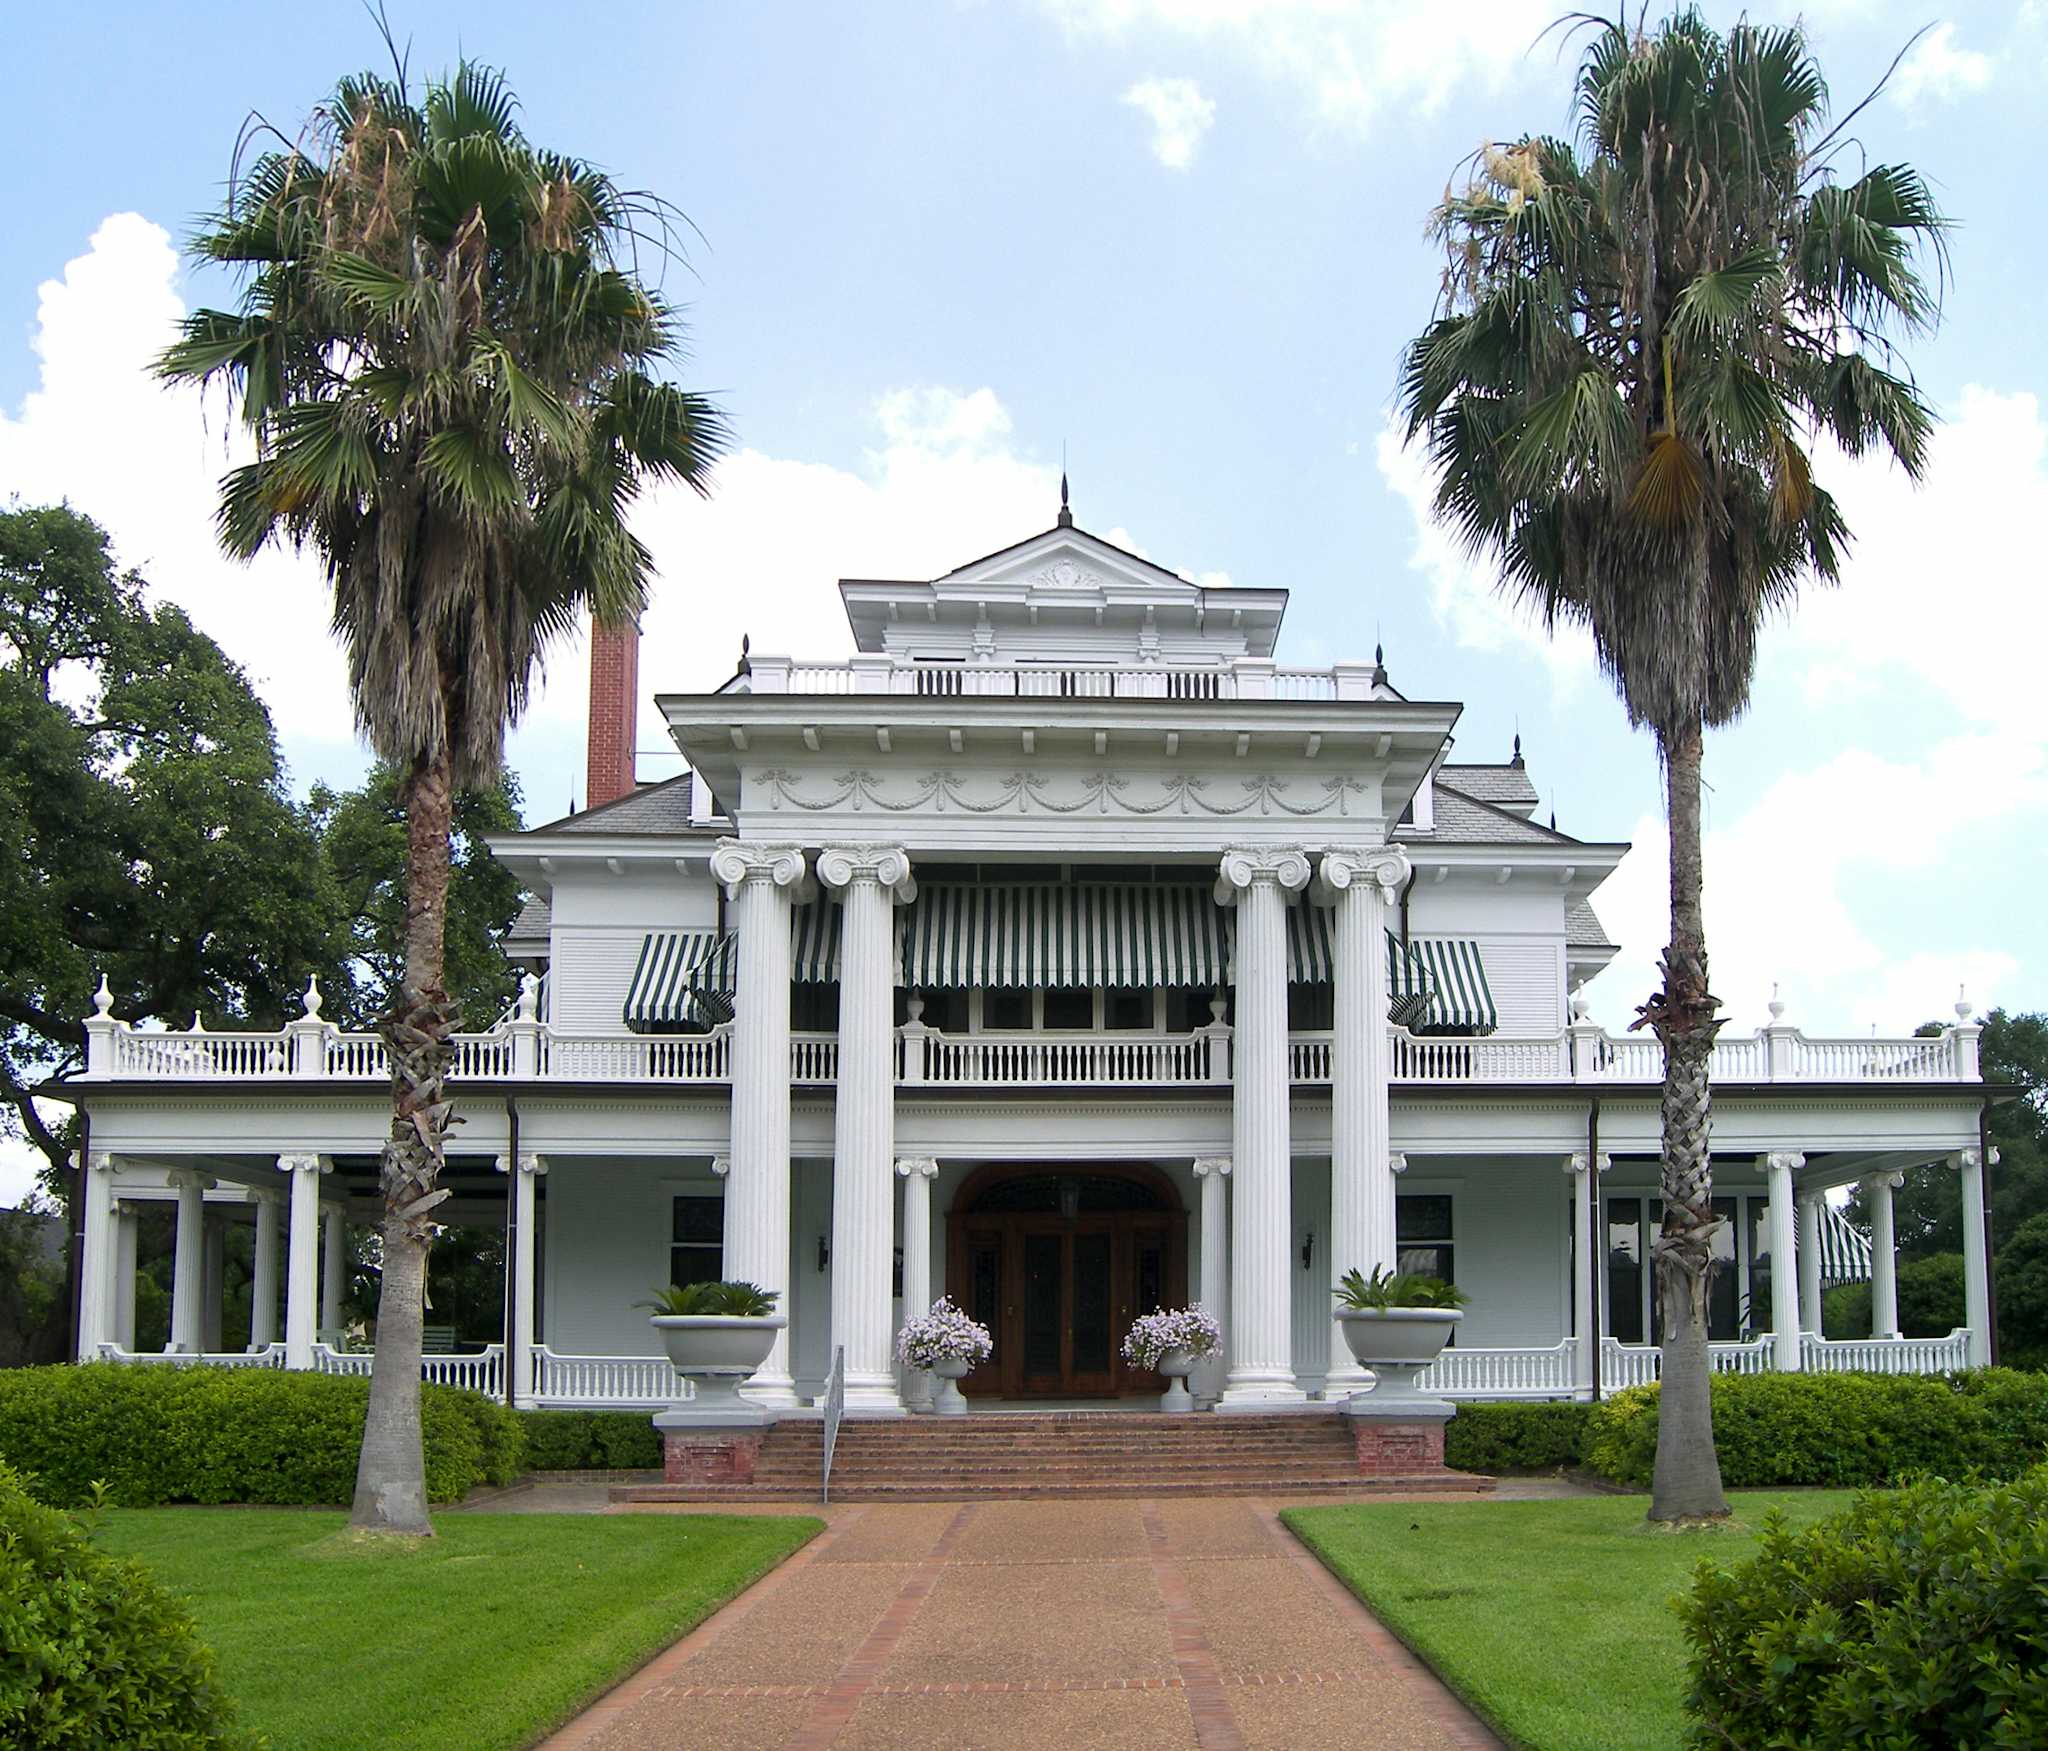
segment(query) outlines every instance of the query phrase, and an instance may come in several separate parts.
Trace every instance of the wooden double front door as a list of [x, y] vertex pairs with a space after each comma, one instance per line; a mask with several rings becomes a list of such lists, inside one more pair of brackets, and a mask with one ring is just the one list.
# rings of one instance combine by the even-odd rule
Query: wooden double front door
[[949, 1264], [956, 1297], [994, 1336], [994, 1354], [963, 1383], [967, 1393], [1003, 1397], [1106, 1396], [1162, 1390], [1160, 1377], [1125, 1362], [1120, 1349], [1132, 1322], [1143, 1313], [1185, 1302], [1185, 1216], [1160, 1210], [1092, 1212], [1070, 1215], [1021, 1211], [971, 1213], [953, 1216]]

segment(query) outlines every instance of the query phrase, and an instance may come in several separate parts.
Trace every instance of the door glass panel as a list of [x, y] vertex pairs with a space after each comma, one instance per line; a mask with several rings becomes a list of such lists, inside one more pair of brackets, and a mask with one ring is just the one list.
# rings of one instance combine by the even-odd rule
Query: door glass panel
[[1001, 1253], [999, 1241], [978, 1239], [970, 1243], [969, 1274], [969, 1309], [973, 1318], [988, 1329], [995, 1341], [996, 1353], [991, 1356], [991, 1364], [1000, 1364], [1001, 1331]]
[[1631, 1198], [1608, 1198], [1608, 1331], [1622, 1343], [1640, 1343], [1643, 1337], [1641, 1200]]
[[1074, 1271], [1073, 1357], [1075, 1373], [1107, 1373], [1112, 1365], [1112, 1311], [1111, 1234], [1104, 1232], [1076, 1234], [1073, 1243]]
[[1165, 1303], [1165, 1248], [1162, 1238], [1140, 1233], [1136, 1238], [1135, 1289], [1131, 1311], [1134, 1317], [1162, 1308]]
[[1059, 1374], [1061, 1369], [1061, 1237], [1055, 1234], [1028, 1234], [1023, 1237], [1023, 1367], [1028, 1374]]
[[1749, 1204], [1750, 1232], [1750, 1278], [1747, 1320], [1752, 1335], [1771, 1329], [1772, 1315], [1771, 1271], [1772, 1265], [1768, 1199], [1752, 1198]]
[[1717, 1197], [1712, 1200], [1712, 1211], [1717, 1220], [1712, 1239], [1713, 1265], [1708, 1298], [1709, 1338], [1714, 1341], [1734, 1341], [1740, 1334], [1740, 1288], [1736, 1271], [1736, 1224], [1738, 1217], [1738, 1199], [1731, 1197]]

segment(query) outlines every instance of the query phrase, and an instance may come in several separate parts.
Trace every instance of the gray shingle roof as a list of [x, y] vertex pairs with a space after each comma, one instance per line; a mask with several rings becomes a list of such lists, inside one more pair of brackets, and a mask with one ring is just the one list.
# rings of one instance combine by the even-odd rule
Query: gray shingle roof
[[1471, 798], [1526, 815], [1538, 805], [1539, 795], [1524, 766], [1515, 765], [1446, 765], [1440, 771], [1440, 779]]
[[[691, 822], [692, 774], [686, 772], [673, 779], [640, 787], [629, 796], [534, 828], [535, 833], [610, 835], [665, 835], [710, 830], [708, 824]], [[731, 830], [722, 821], [715, 829], [722, 833]]]
[[1567, 907], [1566, 941], [1568, 948], [1597, 949], [1612, 949], [1617, 946], [1610, 940], [1600, 919], [1589, 901], [1577, 901]]
[[507, 932], [505, 943], [508, 948], [535, 947], [547, 949], [551, 936], [551, 903], [538, 895], [528, 898]]
[[1570, 836], [1543, 828], [1500, 806], [1478, 800], [1447, 784], [1440, 773], [1435, 789], [1434, 832], [1426, 834], [1413, 833], [1407, 826], [1397, 830], [1393, 837], [1427, 843], [1504, 844], [1523, 843], [1555, 846], [1576, 843]]

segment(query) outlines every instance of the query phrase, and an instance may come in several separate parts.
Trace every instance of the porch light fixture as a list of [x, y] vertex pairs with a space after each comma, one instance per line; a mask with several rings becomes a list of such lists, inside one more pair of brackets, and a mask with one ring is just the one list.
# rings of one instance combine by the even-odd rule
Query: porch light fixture
[[1062, 1177], [1058, 1185], [1058, 1206], [1060, 1215], [1066, 1219], [1072, 1219], [1078, 1215], [1081, 1199], [1081, 1185], [1078, 1178]]
[[1300, 1255], [1303, 1269], [1307, 1270], [1311, 1268], [1313, 1255], [1315, 1237], [1312, 1229], [1305, 1232]]

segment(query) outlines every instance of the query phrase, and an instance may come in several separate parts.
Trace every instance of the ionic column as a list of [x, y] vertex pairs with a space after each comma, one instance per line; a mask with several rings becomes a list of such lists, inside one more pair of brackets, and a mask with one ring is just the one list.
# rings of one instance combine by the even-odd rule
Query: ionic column
[[[1325, 1254], [1330, 1289], [1353, 1267], [1370, 1276], [1375, 1267], [1393, 1268], [1395, 1252], [1395, 1199], [1393, 1177], [1387, 1166], [1390, 1144], [1388, 982], [1385, 915], [1410, 875], [1409, 859], [1398, 847], [1367, 851], [1333, 850], [1321, 858], [1315, 898], [1335, 908], [1330, 1245]], [[1336, 1398], [1367, 1389], [1371, 1376], [1355, 1362], [1334, 1316], [1329, 1322], [1330, 1359], [1324, 1397]]]
[[214, 1184], [211, 1178], [193, 1169], [179, 1169], [169, 1175], [169, 1183], [177, 1190], [177, 1206], [171, 1323], [167, 1353], [198, 1354], [204, 1349], [202, 1299], [205, 1271], [204, 1192]]
[[317, 1297], [320, 1214], [319, 1181], [331, 1164], [316, 1154], [279, 1155], [277, 1167], [288, 1176], [289, 1194], [287, 1233], [285, 1342], [287, 1369], [307, 1370], [313, 1368], [317, 1326]]
[[[731, 1073], [731, 1147], [723, 1211], [725, 1275], [778, 1293], [778, 1311], [790, 1315], [790, 1058], [791, 902], [805, 881], [805, 859], [798, 847], [752, 844], [727, 838], [715, 848], [710, 867], [735, 907], [739, 949]], [[789, 1329], [779, 1331], [767, 1360], [745, 1385], [748, 1398], [780, 1408], [798, 1404], [789, 1365]]]
[[1227, 1178], [1231, 1172], [1231, 1157], [1196, 1158], [1192, 1168], [1200, 1186], [1201, 1226], [1197, 1298], [1200, 1305], [1217, 1320], [1224, 1333], [1224, 1347], [1217, 1356], [1199, 1366], [1202, 1384], [1199, 1390], [1203, 1398], [1212, 1400], [1220, 1394], [1231, 1349], [1232, 1333], [1228, 1274], [1228, 1239]]
[[894, 969], [892, 906], [915, 896], [908, 855], [896, 846], [830, 847], [818, 856], [818, 876], [840, 894], [843, 908], [834, 1159], [831, 1308], [832, 1342], [845, 1348], [846, 1409], [868, 1415], [902, 1414], [890, 1353], [893, 1237]]
[[114, 1276], [114, 1341], [124, 1350], [133, 1352], [135, 1348], [135, 1311], [139, 1229], [138, 1211], [132, 1201], [118, 1200], [115, 1207], [116, 1241]]
[[223, 1326], [225, 1277], [226, 1214], [218, 1207], [209, 1212], [203, 1206], [202, 1229], [204, 1237], [204, 1284], [201, 1307], [202, 1348], [207, 1353], [220, 1353], [224, 1350]]
[[1774, 1152], [1765, 1158], [1769, 1190], [1768, 1231], [1770, 1235], [1773, 1369], [1784, 1372], [1800, 1371], [1801, 1362], [1795, 1204], [1792, 1175], [1795, 1169], [1804, 1165], [1805, 1155], [1795, 1152]]
[[254, 1194], [256, 1202], [251, 1291], [250, 1349], [261, 1350], [277, 1340], [278, 1258], [280, 1230], [280, 1212], [277, 1194], [269, 1189], [257, 1189]]
[[100, 1343], [115, 1341], [116, 1238], [112, 1186], [115, 1168], [112, 1154], [92, 1152], [84, 1161], [78, 1333], [78, 1359], [95, 1360]]
[[[931, 1252], [931, 1189], [939, 1164], [931, 1157], [908, 1157], [897, 1160], [896, 1172], [903, 1180], [902, 1241], [904, 1258], [902, 1299], [906, 1319], [916, 1318], [928, 1311], [932, 1301], [930, 1262]], [[930, 1376], [925, 1370], [914, 1369], [907, 1372], [905, 1400], [911, 1410], [928, 1410], [931, 1404]]]
[[1233, 848], [1221, 859], [1217, 903], [1237, 905], [1234, 977], [1236, 1009], [1233, 1091], [1233, 1228], [1231, 1283], [1235, 1338], [1219, 1411], [1257, 1410], [1304, 1400], [1293, 1373], [1291, 1341], [1291, 1139], [1286, 1000], [1285, 909], [1288, 895], [1304, 887], [1310, 871], [1306, 854], [1294, 848]]
[[[536, 1154], [521, 1154], [512, 1184], [514, 1241], [511, 1264], [512, 1314], [507, 1341], [507, 1365], [513, 1407], [534, 1408], [534, 1379], [537, 1180], [547, 1172], [547, 1162]], [[496, 1165], [499, 1172], [511, 1172], [510, 1156], [499, 1156]]]
[[338, 1331], [342, 1325], [346, 1259], [345, 1242], [346, 1209], [336, 1201], [322, 1205], [324, 1231], [321, 1246], [321, 1273], [320, 1329], [330, 1332]]
[[1822, 1194], [1817, 1191], [1801, 1194], [1798, 1199], [1798, 1275], [1801, 1331], [1817, 1337], [1822, 1335], [1821, 1287], [1822, 1283], [1820, 1225]]
[[1571, 1180], [1574, 1334], [1574, 1386], [1580, 1393], [1590, 1396], [1596, 1375], [1595, 1359], [1601, 1338], [1597, 1317], [1597, 1276], [1605, 1251], [1595, 1243], [1595, 1222], [1599, 1193], [1599, 1175], [1607, 1171], [1611, 1158], [1603, 1151], [1589, 1171], [1588, 1157], [1582, 1152], [1564, 1157], [1563, 1168]]
[[1869, 1176], [1862, 1182], [1870, 1203], [1872, 1238], [1871, 1321], [1873, 1338], [1895, 1338], [1899, 1336], [1893, 1191], [1903, 1183], [1903, 1173], [1883, 1172]]
[[1984, 1157], [1978, 1148], [1959, 1151], [1953, 1158], [1961, 1183], [1966, 1309], [1969, 1327], [1969, 1359], [1971, 1366], [1986, 1366], [1991, 1362], [1989, 1277], [1985, 1225]]

